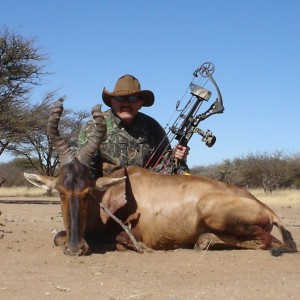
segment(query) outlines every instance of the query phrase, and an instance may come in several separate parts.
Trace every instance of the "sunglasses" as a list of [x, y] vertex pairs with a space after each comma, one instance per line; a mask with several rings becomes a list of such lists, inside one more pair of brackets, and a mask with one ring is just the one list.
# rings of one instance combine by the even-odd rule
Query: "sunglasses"
[[115, 96], [113, 99], [118, 102], [121, 103], [123, 103], [127, 101], [131, 103], [136, 103], [141, 100], [142, 100], [141, 97], [135, 96]]

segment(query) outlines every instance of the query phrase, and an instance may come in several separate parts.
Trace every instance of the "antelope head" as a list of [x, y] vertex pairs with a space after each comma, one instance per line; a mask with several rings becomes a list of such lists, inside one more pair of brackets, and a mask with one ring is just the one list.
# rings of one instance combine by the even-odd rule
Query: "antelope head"
[[[89, 247], [84, 238], [87, 229], [92, 226], [91, 223], [96, 222], [100, 213], [98, 200], [93, 196], [93, 192], [97, 189], [104, 190], [113, 184], [123, 180], [123, 178], [99, 178], [96, 185], [96, 180], [92, 180], [89, 175], [89, 171], [93, 157], [100, 145], [104, 140], [106, 136], [106, 124], [102, 114], [100, 105], [95, 106], [92, 110], [95, 128], [91, 135], [87, 144], [77, 152], [73, 151], [66, 142], [60, 135], [58, 126], [63, 110], [63, 105], [60, 101], [56, 101], [49, 117], [47, 128], [48, 134], [57, 152], [60, 163], [60, 174], [56, 177], [45, 176], [41, 175], [24, 173], [25, 178], [34, 185], [45, 189], [54, 188], [59, 192], [61, 203], [61, 209], [65, 230], [58, 233], [55, 237], [54, 241], [55, 245], [63, 246], [65, 254], [74, 255], [84, 255], [88, 253]], [[89, 212], [93, 212], [92, 216]]]

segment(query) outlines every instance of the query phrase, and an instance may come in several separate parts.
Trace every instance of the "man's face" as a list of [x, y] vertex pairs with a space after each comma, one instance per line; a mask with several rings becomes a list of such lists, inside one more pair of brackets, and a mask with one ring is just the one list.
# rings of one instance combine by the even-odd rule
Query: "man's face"
[[117, 116], [127, 125], [131, 125], [135, 117], [142, 106], [143, 105], [143, 101], [140, 97], [136, 96], [117, 96], [111, 99], [111, 106]]

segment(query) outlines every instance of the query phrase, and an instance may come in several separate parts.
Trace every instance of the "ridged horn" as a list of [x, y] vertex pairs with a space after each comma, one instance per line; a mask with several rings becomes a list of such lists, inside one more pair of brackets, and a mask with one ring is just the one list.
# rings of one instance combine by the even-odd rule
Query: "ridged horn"
[[92, 133], [89, 137], [88, 143], [84, 147], [80, 149], [76, 155], [77, 159], [84, 165], [90, 168], [92, 160], [97, 150], [106, 137], [106, 124], [105, 120], [101, 111], [101, 106], [99, 103], [98, 105], [94, 106], [92, 110], [92, 114], [94, 119], [95, 127], [92, 132]]
[[50, 138], [53, 144], [53, 145], [56, 149], [61, 166], [62, 166], [68, 163], [73, 160], [75, 156], [73, 152], [68, 145], [62, 138], [59, 133], [58, 126], [63, 110], [63, 106], [62, 102], [58, 100], [54, 104], [54, 106], [50, 114], [47, 125], [47, 131]]

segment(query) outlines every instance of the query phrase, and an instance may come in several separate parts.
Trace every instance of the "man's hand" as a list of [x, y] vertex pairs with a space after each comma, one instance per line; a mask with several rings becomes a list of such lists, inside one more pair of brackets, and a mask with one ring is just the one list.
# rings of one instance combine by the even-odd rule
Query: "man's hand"
[[187, 146], [183, 146], [179, 144], [180, 145], [176, 145], [174, 149], [174, 158], [180, 160], [185, 160], [187, 157], [189, 153], [190, 148]]

